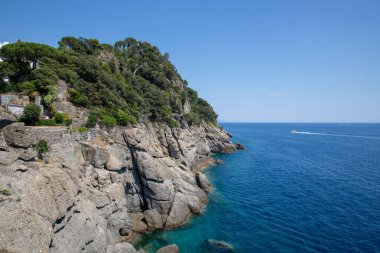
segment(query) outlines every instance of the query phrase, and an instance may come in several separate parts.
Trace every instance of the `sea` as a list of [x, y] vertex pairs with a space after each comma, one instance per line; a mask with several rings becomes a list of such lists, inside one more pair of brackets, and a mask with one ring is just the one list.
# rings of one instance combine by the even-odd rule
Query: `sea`
[[221, 125], [233, 135], [233, 141], [242, 143], [247, 149], [233, 154], [219, 154], [214, 157], [223, 160], [223, 164], [210, 166], [204, 171], [213, 185], [213, 189], [209, 195], [209, 201], [202, 214], [194, 216], [187, 225], [171, 231], [156, 232], [146, 236], [138, 243], [137, 247], [142, 247], [148, 252], [154, 252], [160, 247], [174, 243], [178, 245], [181, 253], [190, 252], [358, 252], [380, 252], [380, 124], [250, 124], [226, 123]]

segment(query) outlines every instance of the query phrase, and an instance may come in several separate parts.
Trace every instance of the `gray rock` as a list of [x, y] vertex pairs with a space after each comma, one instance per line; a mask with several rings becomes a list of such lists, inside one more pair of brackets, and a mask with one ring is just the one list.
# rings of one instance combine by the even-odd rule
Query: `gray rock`
[[4, 107], [0, 106], [0, 129], [4, 127], [17, 121], [16, 117], [13, 116], [13, 115], [6, 111]]
[[152, 230], [163, 229], [164, 227], [161, 216], [156, 209], [150, 209], [152, 210], [147, 210], [143, 213], [148, 227]]
[[199, 172], [197, 172], [196, 175], [196, 180], [199, 187], [206, 192], [209, 192], [211, 188], [211, 184], [209, 182], [207, 178], [203, 173]]
[[[230, 142], [228, 134], [215, 127], [206, 125], [189, 128], [186, 123], [181, 124], [181, 128], [171, 129], [153, 124], [140, 124], [135, 127], [116, 127], [112, 129], [93, 129], [86, 134], [73, 133], [65, 127], [26, 127], [18, 123], [14, 123], [3, 128], [0, 135], [0, 187], [9, 188], [12, 193], [0, 202], [0, 212], [4, 216], [0, 221], [0, 230], [4, 236], [0, 237], [1, 249], [11, 252], [30, 252], [31, 248], [38, 252], [62, 253], [69, 252], [112, 252], [125, 249], [125, 245], [116, 246], [120, 241], [120, 236], [129, 236], [135, 233], [145, 233], [153, 230], [177, 227], [185, 223], [192, 213], [200, 213], [207, 200], [206, 192], [211, 186], [204, 174], [192, 170], [198, 159], [204, 161], [203, 166], [211, 161], [209, 152], [232, 152], [236, 147]], [[42, 161], [35, 161], [36, 154], [31, 147], [42, 139], [48, 141], [49, 149]], [[63, 93], [61, 100], [65, 97]]]
[[191, 213], [188, 202], [188, 200], [187, 196], [182, 193], [178, 192], [177, 192], [174, 199], [171, 210], [166, 222], [165, 227], [166, 228], [172, 228], [181, 225], [185, 223], [189, 217]]
[[108, 246], [107, 249], [106, 253], [137, 253], [136, 249], [130, 244], [128, 243], [119, 243], [117, 244]]
[[4, 139], [8, 146], [14, 147], [17, 148], [26, 148], [24, 149], [31, 147], [34, 142], [34, 141], [28, 133], [28, 128], [24, 127], [24, 123], [18, 123], [18, 122], [7, 126], [3, 128], [3, 131], [2, 131]]
[[236, 150], [237, 149], [243, 150], [246, 148], [240, 143], [239, 142], [235, 143]]
[[19, 152], [18, 159], [20, 159], [24, 161], [35, 161], [36, 157], [38, 156], [38, 152], [33, 148], [29, 148], [25, 150], [22, 150]]
[[109, 151], [109, 155], [107, 160], [105, 168], [108, 170], [114, 171], [118, 171], [122, 169], [132, 169], [133, 165], [132, 164], [132, 160], [130, 152], [127, 146], [118, 144], [112, 144], [114, 145], [110, 145]]

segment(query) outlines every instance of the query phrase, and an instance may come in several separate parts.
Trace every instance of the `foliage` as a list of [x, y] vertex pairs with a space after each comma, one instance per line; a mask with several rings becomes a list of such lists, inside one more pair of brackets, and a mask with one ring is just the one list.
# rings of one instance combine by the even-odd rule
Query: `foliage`
[[33, 69], [37, 68], [38, 61], [43, 57], [60, 58], [60, 52], [52, 47], [46, 45], [35, 43], [27, 43], [19, 41], [13, 44], [9, 44], [3, 47], [0, 52], [0, 57], [9, 62], [13, 62], [21, 66], [25, 66], [30, 64]]
[[117, 123], [120, 125], [137, 124], [137, 122], [134, 116], [130, 114], [128, 110], [122, 111], [124, 110], [119, 109], [117, 113]]
[[171, 128], [175, 128], [179, 126], [178, 122], [170, 118], [168, 120], [167, 118], [167, 122], [166, 120], [168, 126]]
[[[62, 80], [69, 84], [69, 100], [76, 105], [88, 108], [94, 113], [88, 117], [87, 127], [93, 127], [97, 122], [106, 126], [135, 124], [146, 119], [158, 122], [164, 122], [171, 127], [179, 126], [177, 121], [182, 117], [190, 124], [200, 124], [201, 122], [216, 123], [217, 115], [206, 101], [198, 97], [197, 92], [188, 87], [187, 82], [181, 78], [176, 69], [170, 61], [169, 53], [162, 54], [158, 48], [146, 42], [142, 42], [130, 37], [116, 42], [113, 46], [101, 43], [95, 39], [65, 37], [58, 43], [60, 47], [56, 48], [36, 43], [18, 42], [4, 46], [0, 50], [0, 55], [4, 60], [0, 65], [0, 77], [7, 76], [10, 81], [6, 83], [0, 78], [0, 92], [23, 92], [29, 95], [37, 91], [41, 94], [45, 106], [52, 112], [54, 100], [57, 96], [57, 86], [58, 80]], [[192, 110], [184, 116], [183, 109], [185, 103], [190, 103]], [[52, 115], [57, 124], [63, 124], [61, 116]], [[44, 122], [40, 124], [53, 123], [53, 121]]]
[[10, 190], [11, 189], [2, 189], [4, 190], [0, 190], [0, 194], [7, 196], [10, 196], [12, 194]]
[[87, 119], [86, 127], [91, 128], [95, 127], [97, 120], [97, 116], [94, 114], [90, 114]]
[[25, 106], [23, 114], [21, 118], [22, 121], [26, 123], [24, 124], [31, 125], [35, 125], [35, 124], [38, 120], [41, 112], [40, 107], [35, 104], [31, 103], [33, 104], [27, 104], [29, 105]]
[[90, 130], [86, 127], [80, 127], [76, 129], [79, 133], [84, 133], [89, 131]]
[[21, 83], [20, 82], [20, 86], [22, 90], [22, 92], [23, 90], [25, 94], [30, 96], [36, 91], [36, 87], [33, 81], [25, 81]]
[[110, 115], [106, 113], [102, 113], [100, 116], [100, 123], [108, 127], [111, 127], [117, 125], [117, 121], [116, 118], [111, 115]]
[[82, 106], [87, 106], [89, 104], [89, 100], [88, 97], [82, 94], [74, 89], [70, 89], [70, 93], [72, 102], [77, 105]]
[[58, 125], [55, 119], [53, 118], [51, 119], [41, 119], [38, 121], [36, 123], [37, 126], [58, 126]]
[[40, 140], [36, 146], [36, 148], [40, 155], [41, 154], [48, 152], [48, 146], [46, 141], [44, 140]]
[[72, 122], [72, 120], [67, 113], [65, 113], [55, 112], [54, 115], [53, 119], [54, 119], [57, 124], [69, 126]]

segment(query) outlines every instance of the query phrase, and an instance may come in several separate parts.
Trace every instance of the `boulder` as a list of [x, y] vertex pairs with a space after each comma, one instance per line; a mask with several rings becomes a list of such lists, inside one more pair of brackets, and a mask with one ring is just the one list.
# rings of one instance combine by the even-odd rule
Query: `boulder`
[[17, 121], [16, 117], [15, 117], [9, 113], [1, 106], [0, 107], [0, 129], [4, 127]]
[[197, 172], [196, 175], [196, 180], [199, 187], [206, 192], [209, 192], [211, 188], [211, 185], [207, 178], [203, 173], [199, 172]]
[[189, 209], [188, 199], [186, 195], [182, 193], [178, 192], [175, 195], [171, 210], [166, 222], [165, 227], [166, 228], [171, 228], [184, 224], [187, 220], [191, 214], [190, 207]]
[[30, 147], [34, 144], [34, 141], [32, 137], [28, 132], [28, 128], [22, 123], [17, 122], [7, 126], [3, 128], [3, 135], [4, 139], [8, 146], [14, 147], [17, 148], [24, 148], [26, 149]]

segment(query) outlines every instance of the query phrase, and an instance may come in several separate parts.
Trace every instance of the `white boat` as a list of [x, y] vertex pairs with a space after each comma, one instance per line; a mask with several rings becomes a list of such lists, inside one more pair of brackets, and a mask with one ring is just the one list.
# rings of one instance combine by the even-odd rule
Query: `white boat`
[[294, 133], [298, 133], [297, 130], [292, 130], [289, 132]]

